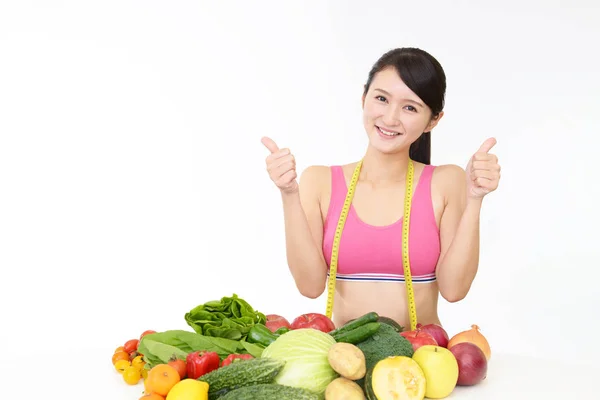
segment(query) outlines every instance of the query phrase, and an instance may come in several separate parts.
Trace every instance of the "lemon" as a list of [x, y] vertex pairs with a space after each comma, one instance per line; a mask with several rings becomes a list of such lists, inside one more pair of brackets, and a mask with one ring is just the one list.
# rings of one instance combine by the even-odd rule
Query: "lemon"
[[184, 379], [174, 385], [168, 393], [166, 399], [167, 400], [208, 400], [208, 393], [209, 385], [205, 382], [200, 381], [193, 379]]

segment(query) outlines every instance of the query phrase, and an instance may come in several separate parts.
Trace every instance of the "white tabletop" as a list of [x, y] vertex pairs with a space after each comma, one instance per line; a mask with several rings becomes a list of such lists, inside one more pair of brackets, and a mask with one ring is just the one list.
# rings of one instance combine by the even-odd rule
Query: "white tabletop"
[[[60, 358], [58, 353], [49, 359], [44, 355], [42, 360], [32, 360], [32, 355], [18, 357], [12, 354], [0, 362], [0, 376], [12, 383], [8, 388], [8, 393], [19, 399], [37, 399], [40, 393], [47, 394], [51, 398], [74, 399], [84, 399], [138, 400], [144, 390], [142, 382], [135, 386], [128, 386], [113, 368], [109, 357], [104, 353], [109, 350], [65, 351]], [[552, 399], [583, 400], [600, 399], [598, 391], [600, 376], [600, 369], [598, 365], [576, 365], [554, 360], [537, 359], [515, 355], [493, 354], [489, 366], [487, 379], [478, 385], [471, 387], [459, 387], [446, 399], [459, 400], [475, 399], [479, 400]], [[53, 396], [60, 393], [60, 397]]]

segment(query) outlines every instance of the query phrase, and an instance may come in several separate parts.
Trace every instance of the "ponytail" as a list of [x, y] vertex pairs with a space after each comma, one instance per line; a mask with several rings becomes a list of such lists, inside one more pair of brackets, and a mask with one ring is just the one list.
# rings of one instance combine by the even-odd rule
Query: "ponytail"
[[428, 165], [431, 163], [431, 132], [424, 132], [410, 147], [409, 151], [409, 155], [412, 160]]

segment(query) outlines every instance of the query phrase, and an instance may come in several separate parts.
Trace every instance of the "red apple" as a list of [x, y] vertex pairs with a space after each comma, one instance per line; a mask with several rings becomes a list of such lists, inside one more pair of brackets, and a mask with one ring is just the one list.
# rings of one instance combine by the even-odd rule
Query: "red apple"
[[282, 316], [274, 314], [269, 314], [265, 316], [267, 320], [266, 322], [266, 326], [270, 331], [274, 332], [278, 329], [282, 327], [287, 327], [285, 328], [291, 329], [291, 325], [287, 319]]
[[459, 375], [457, 385], [464, 386], [471, 386], [477, 384], [486, 378], [487, 372], [487, 360], [485, 355], [481, 349], [475, 344], [468, 342], [463, 342], [453, 346], [449, 349], [454, 355], [458, 363], [459, 369]]
[[326, 333], [333, 331], [335, 328], [335, 326], [331, 319], [325, 315], [317, 313], [308, 313], [300, 316], [293, 320], [291, 325], [291, 329], [311, 328], [319, 330]]
[[414, 352], [420, 347], [426, 345], [431, 345], [438, 346], [437, 342], [432, 335], [417, 328], [416, 330], [410, 331], [404, 331], [399, 333], [408, 340], [412, 344]]
[[448, 343], [449, 341], [449, 337], [447, 333], [443, 327], [437, 324], [432, 323], [425, 325], [417, 324], [417, 328], [424, 332], [428, 333], [433, 336], [436, 341], [438, 346], [442, 347], [447, 348]]

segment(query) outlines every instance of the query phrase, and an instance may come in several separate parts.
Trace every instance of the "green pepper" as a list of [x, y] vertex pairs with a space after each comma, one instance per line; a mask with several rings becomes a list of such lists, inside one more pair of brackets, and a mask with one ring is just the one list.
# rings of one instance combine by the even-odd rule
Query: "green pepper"
[[286, 327], [280, 327], [273, 333], [277, 336], [279, 336], [290, 331], [290, 329]]
[[272, 332], [263, 324], [256, 324], [251, 327], [248, 333], [247, 339], [249, 343], [254, 343], [262, 345], [266, 347], [276, 340], [277, 336]]

